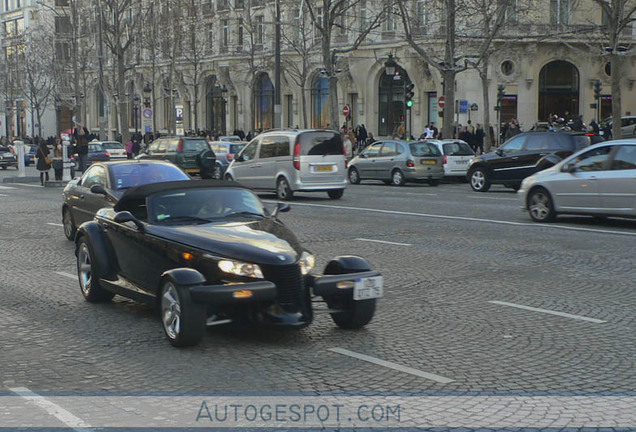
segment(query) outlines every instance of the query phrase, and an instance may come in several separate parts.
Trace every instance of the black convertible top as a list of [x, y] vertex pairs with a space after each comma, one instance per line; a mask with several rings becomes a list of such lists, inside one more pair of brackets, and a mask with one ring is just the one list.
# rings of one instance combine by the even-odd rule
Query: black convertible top
[[114, 208], [115, 211], [121, 211], [135, 205], [140, 201], [144, 201], [149, 196], [158, 192], [188, 189], [223, 188], [229, 188], [250, 189], [238, 183], [220, 180], [185, 180], [183, 181], [172, 181], [146, 184], [128, 189], [118, 201]]

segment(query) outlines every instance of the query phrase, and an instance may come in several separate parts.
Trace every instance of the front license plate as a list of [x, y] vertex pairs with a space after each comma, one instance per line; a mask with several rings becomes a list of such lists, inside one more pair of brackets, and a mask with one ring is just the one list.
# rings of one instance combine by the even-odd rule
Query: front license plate
[[425, 165], [436, 164], [436, 161], [434, 160], [426, 160], [422, 159], [420, 162], [420, 163]]
[[379, 298], [383, 296], [383, 280], [382, 276], [375, 276], [377, 277], [359, 278], [354, 280], [353, 300], [362, 300], [375, 298]]
[[320, 166], [315, 166], [314, 169], [315, 172], [332, 172], [333, 170], [333, 166], [331, 165], [318, 165]]

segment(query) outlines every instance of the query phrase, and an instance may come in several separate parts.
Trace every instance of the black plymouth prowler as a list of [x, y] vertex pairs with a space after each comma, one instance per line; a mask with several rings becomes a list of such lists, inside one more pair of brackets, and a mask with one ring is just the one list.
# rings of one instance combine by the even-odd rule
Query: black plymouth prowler
[[288, 211], [289, 206], [280, 202], [271, 214], [252, 191], [232, 182], [207, 180], [157, 183], [127, 189], [114, 207], [98, 210], [94, 220], [81, 224], [75, 237], [78, 275], [82, 294], [88, 302], [108, 301], [118, 294], [140, 301], [155, 303], [160, 311], [164, 330], [171, 344], [179, 347], [195, 345], [203, 338], [206, 326], [236, 320], [247, 320], [275, 325], [302, 327], [311, 323], [313, 318], [312, 300], [321, 297], [335, 323], [341, 328], [356, 329], [368, 324], [373, 317], [377, 299], [383, 295], [382, 276], [362, 258], [353, 256], [338, 256], [327, 264], [323, 275], [311, 275], [316, 260], [277, 217], [278, 213]]

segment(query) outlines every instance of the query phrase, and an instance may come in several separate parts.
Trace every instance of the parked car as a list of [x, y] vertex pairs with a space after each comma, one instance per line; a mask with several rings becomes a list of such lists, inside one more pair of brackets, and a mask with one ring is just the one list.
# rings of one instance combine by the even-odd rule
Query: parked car
[[97, 211], [104, 207], [112, 207], [119, 199], [127, 189], [136, 186], [156, 182], [182, 180], [190, 180], [190, 177], [177, 167], [169, 162], [157, 161], [128, 161], [95, 163], [85, 171], [81, 177], [71, 180], [63, 190], [62, 217], [65, 237], [70, 240], [74, 240], [77, 227], [82, 223], [93, 219]]
[[18, 168], [17, 158], [16, 157], [9, 147], [0, 146], [0, 168], [5, 170], [9, 167], [13, 167]]
[[198, 344], [205, 334], [205, 327], [234, 320], [246, 320], [282, 327], [302, 328], [313, 321], [313, 304], [318, 300], [325, 302], [333, 320], [340, 328], [359, 329], [372, 321], [377, 299], [383, 295], [382, 276], [361, 257], [337, 256], [326, 265], [324, 275], [312, 275], [316, 259], [277, 217], [278, 213], [289, 210], [289, 205], [281, 202], [271, 214], [252, 191], [234, 182], [205, 180], [193, 182], [172, 182], [140, 186], [127, 191], [114, 207], [100, 210], [95, 219], [80, 226], [76, 238], [77, 271], [82, 294], [88, 302], [109, 301], [116, 293], [141, 301], [157, 304], [166, 336], [172, 345], [180, 347]]
[[437, 186], [444, 175], [444, 158], [440, 150], [435, 144], [424, 141], [411, 141], [386, 140], [374, 142], [349, 162], [348, 175], [350, 183], [359, 184], [361, 180], [371, 179], [384, 181], [385, 184], [402, 185], [409, 181], [426, 181], [432, 186]]
[[239, 136], [235, 135], [230, 135], [232, 136], [223, 136], [219, 137], [220, 142], [221, 141], [230, 142], [242, 142], [241, 138]]
[[[622, 116], [621, 119], [621, 138], [625, 138], [636, 137], [636, 116]], [[608, 127], [611, 131], [613, 122], [611, 116], [602, 121], [600, 125], [601, 129]], [[603, 133], [601, 130], [601, 134]]]
[[126, 159], [127, 157], [125, 146], [121, 143], [117, 141], [105, 141], [101, 142], [97, 141], [93, 141], [93, 143], [97, 143], [102, 145], [106, 150], [109, 154], [111, 160], [122, 159]]
[[215, 141], [209, 143], [216, 156], [216, 165], [214, 169], [212, 177], [215, 179], [223, 179], [223, 176], [227, 168], [234, 158], [247, 143], [237, 143], [225, 141]]
[[151, 143], [146, 151], [139, 156], [140, 159], [152, 159], [169, 161], [181, 168], [187, 173], [191, 175], [199, 175], [203, 178], [211, 178], [216, 164], [216, 158], [214, 153], [210, 148], [205, 139], [200, 137], [160, 137]]
[[329, 130], [286, 130], [284, 131], [271, 131], [260, 134], [244, 147], [230, 164], [224, 177], [227, 180], [235, 180], [255, 190], [276, 191], [278, 198], [284, 200], [291, 200], [295, 192], [309, 192], [326, 191], [331, 200], [342, 198], [347, 183], [343, 142], [338, 132]]
[[468, 164], [471, 159], [475, 157], [475, 152], [465, 141], [454, 139], [435, 140], [427, 139], [426, 142], [434, 144], [442, 153], [444, 157], [444, 175], [448, 177], [459, 177], [463, 179], [466, 177]]
[[110, 160], [110, 153], [106, 150], [102, 144], [98, 143], [90, 142], [88, 145], [88, 152], [86, 162], [87, 167], [91, 165], [96, 162], [104, 162]]
[[529, 177], [524, 180], [518, 193], [524, 210], [529, 212], [532, 219], [538, 222], [550, 222], [559, 214], [577, 214], [603, 216], [636, 217], [636, 139], [609, 141], [582, 150], [552, 167]]
[[502, 184], [506, 187], [518, 190], [523, 179], [535, 173], [552, 166], [573, 153], [591, 145], [593, 140], [603, 140], [600, 137], [578, 132], [545, 132], [527, 132], [521, 133], [511, 138], [495, 151], [478, 156], [469, 161], [467, 177], [473, 190], [479, 192], [487, 192], [492, 184]]

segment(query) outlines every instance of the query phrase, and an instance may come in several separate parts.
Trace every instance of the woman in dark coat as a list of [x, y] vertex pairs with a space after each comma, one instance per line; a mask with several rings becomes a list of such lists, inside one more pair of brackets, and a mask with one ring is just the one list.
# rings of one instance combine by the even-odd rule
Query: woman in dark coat
[[41, 185], [44, 186], [44, 182], [49, 180], [49, 172], [48, 172], [51, 168], [51, 164], [46, 162], [46, 157], [51, 153], [45, 141], [42, 140], [39, 145], [36, 154], [37, 162], [36, 167], [40, 172], [40, 177]]

